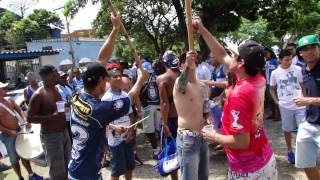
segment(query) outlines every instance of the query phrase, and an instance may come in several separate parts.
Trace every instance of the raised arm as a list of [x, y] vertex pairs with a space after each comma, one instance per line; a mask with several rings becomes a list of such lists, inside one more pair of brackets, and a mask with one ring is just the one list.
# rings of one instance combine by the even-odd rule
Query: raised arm
[[116, 38], [120, 28], [120, 20], [119, 15], [115, 16], [112, 13], [111, 15], [111, 19], [113, 26], [111, 33], [110, 33], [105, 42], [102, 46], [98, 55], [97, 60], [102, 64], [105, 66], [110, 58], [111, 58], [114, 48], [115, 42], [116, 42]]
[[200, 34], [205, 41], [208, 46], [210, 50], [215, 56], [215, 58], [219, 63], [224, 64], [226, 65], [227, 69], [230, 69], [230, 65], [231, 63], [232, 57], [229, 56], [223, 47], [218, 41], [204, 26], [200, 18], [198, 17], [197, 17], [193, 19], [193, 27], [196, 32]]
[[132, 87], [128, 93], [128, 95], [132, 98], [130, 99], [135, 99], [139, 96], [140, 92], [141, 89], [144, 83], [149, 77], [149, 76], [148, 72], [144, 70], [141, 67], [137, 69], [138, 74], [138, 78], [136, 82], [133, 87]]
[[194, 51], [190, 51], [187, 53], [186, 60], [186, 68], [182, 71], [181, 75], [177, 78], [176, 82], [175, 87], [179, 92], [184, 93], [186, 92], [186, 89], [188, 82], [192, 83], [196, 82], [195, 70], [196, 66], [195, 61], [196, 63], [197, 57], [197, 53], [193, 52]]

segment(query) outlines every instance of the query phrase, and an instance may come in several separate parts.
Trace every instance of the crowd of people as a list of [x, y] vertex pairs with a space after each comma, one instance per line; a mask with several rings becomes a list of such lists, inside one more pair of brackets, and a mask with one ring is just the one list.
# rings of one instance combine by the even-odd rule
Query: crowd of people
[[[130, 68], [128, 62], [112, 60], [112, 54], [120, 28], [120, 18], [116, 15], [111, 15], [113, 28], [97, 56], [98, 62], [89, 64], [82, 72], [79, 68], [72, 68], [69, 73], [61, 71], [51, 65], [42, 66], [39, 71], [42, 82], [37, 83], [35, 73], [31, 72], [27, 74], [29, 85], [25, 88], [24, 95], [27, 108], [26, 116], [14, 101], [4, 96], [7, 84], [0, 83], [0, 139], [6, 146], [11, 164], [19, 179], [23, 179], [19, 163], [20, 158], [16, 153], [14, 143], [20, 129], [16, 116], [21, 116], [27, 128], [32, 123], [42, 124], [40, 136], [49, 170], [49, 178], [53, 180], [102, 180], [101, 171], [108, 160], [111, 168], [111, 177], [106, 179], [118, 180], [123, 174], [126, 180], [132, 179], [135, 166], [144, 164], [137, 155], [136, 134], [140, 125], [130, 126], [142, 118], [142, 130], [152, 149], [152, 158], [157, 160], [161, 149], [162, 140], [166, 138], [171, 141], [176, 141], [181, 173], [180, 180], [205, 180], [209, 178], [209, 144], [213, 144], [217, 147], [222, 147], [229, 163], [228, 180], [249, 179], [277, 179], [278, 175], [275, 155], [262, 122], [267, 118], [280, 119], [288, 152], [288, 162], [299, 168], [304, 168], [307, 176], [310, 180], [320, 180], [319, 170], [316, 165], [317, 153], [320, 147], [320, 46], [319, 37], [311, 35], [301, 37], [297, 44], [289, 43], [286, 48], [280, 51], [278, 57], [273, 51], [252, 40], [247, 40], [235, 50], [226, 50], [208, 30], [204, 27], [200, 18], [193, 18], [193, 28], [204, 40], [209, 48], [209, 53], [190, 51], [179, 54], [172, 50], [168, 50], [160, 57], [158, 62], [153, 64], [150, 57], [140, 58]], [[29, 161], [21, 158], [22, 163], [29, 173], [29, 179], [44, 179], [33, 172]], [[265, 101], [271, 108], [271, 117], [264, 117]], [[292, 144], [292, 131], [298, 131], [295, 151]], [[56, 102], [61, 101], [65, 103], [64, 112], [57, 111]], [[169, 174], [173, 180], [179, 179], [177, 169]], [[281, 117], [277, 117], [278, 111]]]

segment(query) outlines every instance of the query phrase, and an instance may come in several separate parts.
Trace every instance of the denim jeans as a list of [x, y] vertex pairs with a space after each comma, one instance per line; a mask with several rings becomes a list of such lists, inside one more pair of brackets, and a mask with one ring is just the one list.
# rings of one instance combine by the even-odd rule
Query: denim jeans
[[185, 132], [190, 130], [186, 130], [184, 131], [178, 131], [177, 141], [179, 157], [180, 159], [180, 165], [182, 180], [208, 180], [208, 170], [209, 158], [208, 145], [200, 135], [197, 135], [193, 136], [188, 134]]
[[42, 143], [43, 148], [45, 152], [49, 167], [49, 175], [51, 180], [59, 180], [66, 179], [67, 177], [67, 173], [68, 171], [67, 166], [70, 159], [71, 145], [69, 135], [66, 127], [66, 129], [62, 132], [52, 133], [46, 134], [42, 134], [40, 135]]
[[20, 159], [20, 158], [16, 152], [15, 147], [15, 145], [16, 137], [10, 136], [9, 134], [2, 132], [0, 132], [0, 141], [2, 141], [2, 142], [5, 146], [8, 154], [11, 165], [14, 165], [18, 163]]

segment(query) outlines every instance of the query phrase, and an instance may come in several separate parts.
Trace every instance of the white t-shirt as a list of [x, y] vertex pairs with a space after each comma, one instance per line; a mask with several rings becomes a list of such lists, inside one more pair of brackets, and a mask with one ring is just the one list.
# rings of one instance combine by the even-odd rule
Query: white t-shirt
[[305, 108], [306, 107], [298, 107], [294, 102], [293, 98], [296, 97], [303, 96], [302, 89], [300, 85], [303, 81], [301, 68], [297, 66], [292, 64], [288, 69], [284, 69], [279, 66], [276, 70], [272, 71], [270, 81], [270, 86], [277, 86], [277, 93], [279, 101], [279, 105], [287, 109], [294, 110]]
[[[109, 146], [113, 147], [119, 145], [123, 141], [123, 137], [127, 134], [125, 133], [119, 134], [112, 129], [108, 127], [107, 132], [108, 142]], [[128, 97], [128, 95], [127, 93], [123, 91], [119, 92], [115, 92], [110, 89], [112, 88], [109, 88], [101, 99], [103, 101], [113, 101], [121, 98]], [[132, 109], [130, 105], [130, 109], [128, 114], [127, 115], [113, 121], [109, 124], [117, 125], [128, 126], [130, 125], [130, 121], [129, 114], [133, 113], [132, 112]]]
[[207, 66], [205, 64], [201, 63], [200, 65], [199, 63], [195, 70], [196, 74], [196, 79], [199, 80], [211, 80], [211, 72]]

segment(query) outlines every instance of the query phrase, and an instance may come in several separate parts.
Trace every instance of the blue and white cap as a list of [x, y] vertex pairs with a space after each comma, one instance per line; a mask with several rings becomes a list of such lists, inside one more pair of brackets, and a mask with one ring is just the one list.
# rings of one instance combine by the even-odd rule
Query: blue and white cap
[[174, 54], [176, 53], [170, 50], [169, 50], [167, 51], [166, 51], [162, 57], [162, 61], [168, 66], [172, 69], [180, 68], [179, 67], [179, 58], [177, 58], [176, 54]]
[[147, 72], [151, 74], [152, 73], [154, 73], [154, 70], [151, 63], [147, 61], [143, 62], [142, 65], [143, 69], [147, 71]]

